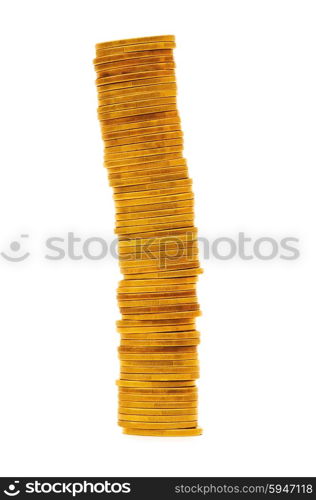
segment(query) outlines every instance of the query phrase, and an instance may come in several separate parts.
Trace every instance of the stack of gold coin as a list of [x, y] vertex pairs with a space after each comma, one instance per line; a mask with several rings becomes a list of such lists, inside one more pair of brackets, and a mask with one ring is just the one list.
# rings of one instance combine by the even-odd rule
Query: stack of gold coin
[[198, 256], [197, 231], [194, 222], [192, 182], [188, 175], [187, 163], [183, 155], [183, 137], [176, 101], [177, 92], [173, 52], [176, 37], [167, 35], [114, 41], [97, 44], [94, 64], [97, 75], [98, 113], [105, 147], [104, 156], [110, 184], [113, 188], [116, 213], [115, 229], [118, 239], [119, 264], [123, 277], [119, 284], [117, 295], [121, 318], [116, 325], [121, 338], [119, 348], [120, 378], [117, 382], [119, 394], [119, 413], [118, 422], [125, 434], [159, 436], [191, 436], [201, 434], [197, 416], [197, 393], [196, 380], [199, 376], [198, 347], [200, 335], [196, 328], [195, 321], [200, 312], [196, 294], [197, 277], [201, 272]]

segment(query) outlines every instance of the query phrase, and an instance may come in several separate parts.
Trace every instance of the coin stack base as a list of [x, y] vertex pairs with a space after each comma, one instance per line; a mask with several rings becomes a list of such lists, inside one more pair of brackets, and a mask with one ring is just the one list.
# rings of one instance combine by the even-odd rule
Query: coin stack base
[[118, 423], [126, 434], [144, 436], [197, 436], [203, 432], [198, 425], [198, 398], [196, 382], [199, 376], [198, 346], [201, 334], [196, 330], [196, 318], [201, 315], [196, 293], [197, 278], [201, 271], [198, 253], [197, 230], [194, 224], [194, 198], [186, 161], [183, 155], [183, 138], [176, 100], [177, 93], [174, 58], [175, 36], [167, 35], [114, 41], [97, 44], [94, 64], [97, 76], [98, 112], [104, 144], [104, 160], [116, 207], [115, 232], [118, 238], [119, 265], [123, 278], [118, 285], [117, 296], [121, 317], [117, 322], [117, 330], [121, 338], [118, 350], [120, 362], [120, 377], [117, 382], [119, 397]]

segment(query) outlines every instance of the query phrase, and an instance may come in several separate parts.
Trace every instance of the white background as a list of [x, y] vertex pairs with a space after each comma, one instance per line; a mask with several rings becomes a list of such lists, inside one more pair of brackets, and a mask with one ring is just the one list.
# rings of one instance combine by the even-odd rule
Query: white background
[[[316, 83], [315, 60], [316, 36], [316, 3], [308, 0], [193, 1], [175, 0], [146, 1], [10, 0], [0, 2], [1, 106], [0, 250], [9, 254], [10, 241], [19, 240], [32, 256], [20, 263], [11, 263], [0, 257], [1, 315], [1, 427], [0, 431], [1, 475], [104, 475], [204, 475], [208, 476], [277, 475], [315, 475], [315, 183]], [[224, 262], [213, 258], [203, 263], [205, 271], [199, 283], [199, 297], [204, 314], [198, 325], [201, 332], [200, 424], [205, 428], [202, 438], [142, 438], [122, 435], [116, 424], [116, 378], [118, 374], [115, 289], [119, 276], [117, 263], [110, 257], [102, 261], [47, 261], [43, 242], [50, 235], [65, 236], [69, 230], [82, 238], [93, 236], [112, 238], [114, 217], [112, 197], [103, 166], [103, 149], [96, 112], [95, 74], [92, 63], [95, 43], [114, 39], [175, 33], [179, 105], [185, 137], [185, 147], [196, 194], [197, 224], [202, 235], [213, 239], [222, 236], [235, 237], [242, 230], [254, 239], [268, 235], [278, 239], [290, 235], [300, 239], [300, 260], [244, 261], [237, 258]]]

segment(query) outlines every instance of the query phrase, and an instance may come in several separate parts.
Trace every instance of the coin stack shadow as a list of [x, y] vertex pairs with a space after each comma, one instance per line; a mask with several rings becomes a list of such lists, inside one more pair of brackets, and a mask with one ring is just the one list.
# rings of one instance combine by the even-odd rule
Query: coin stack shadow
[[105, 145], [104, 156], [110, 184], [113, 188], [116, 212], [116, 228], [120, 269], [124, 277], [119, 283], [117, 297], [122, 318], [116, 323], [121, 339], [119, 348], [120, 378], [117, 382], [119, 394], [119, 423], [125, 434], [160, 436], [190, 436], [202, 434], [197, 419], [197, 394], [196, 379], [200, 376], [197, 349], [200, 335], [196, 328], [195, 321], [200, 312], [196, 294], [196, 282], [201, 270], [198, 258], [197, 231], [194, 225], [194, 204], [191, 180], [188, 175], [186, 160], [182, 157], [183, 137], [176, 101], [177, 92], [173, 52], [176, 37], [167, 35], [98, 43], [94, 63], [97, 75], [98, 111], [102, 135]]

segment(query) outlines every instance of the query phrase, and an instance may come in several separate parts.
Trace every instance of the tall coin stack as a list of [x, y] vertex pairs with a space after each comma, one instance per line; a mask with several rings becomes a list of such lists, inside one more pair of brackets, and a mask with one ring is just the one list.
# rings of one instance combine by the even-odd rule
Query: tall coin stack
[[176, 37], [167, 35], [114, 41], [97, 44], [94, 63], [97, 75], [98, 113], [105, 145], [104, 156], [110, 184], [113, 188], [116, 212], [115, 232], [118, 238], [119, 263], [123, 278], [119, 283], [117, 295], [121, 316], [116, 326], [121, 338], [119, 349], [120, 378], [117, 382], [119, 393], [119, 423], [125, 434], [159, 436], [190, 436], [202, 434], [197, 419], [197, 394], [196, 379], [200, 376], [197, 349], [200, 335], [196, 328], [195, 321], [200, 312], [196, 294], [197, 277], [202, 272], [198, 259], [197, 230], [194, 225], [194, 204], [191, 180], [188, 175], [186, 160], [182, 157], [183, 137], [176, 101], [177, 92], [173, 52]]

